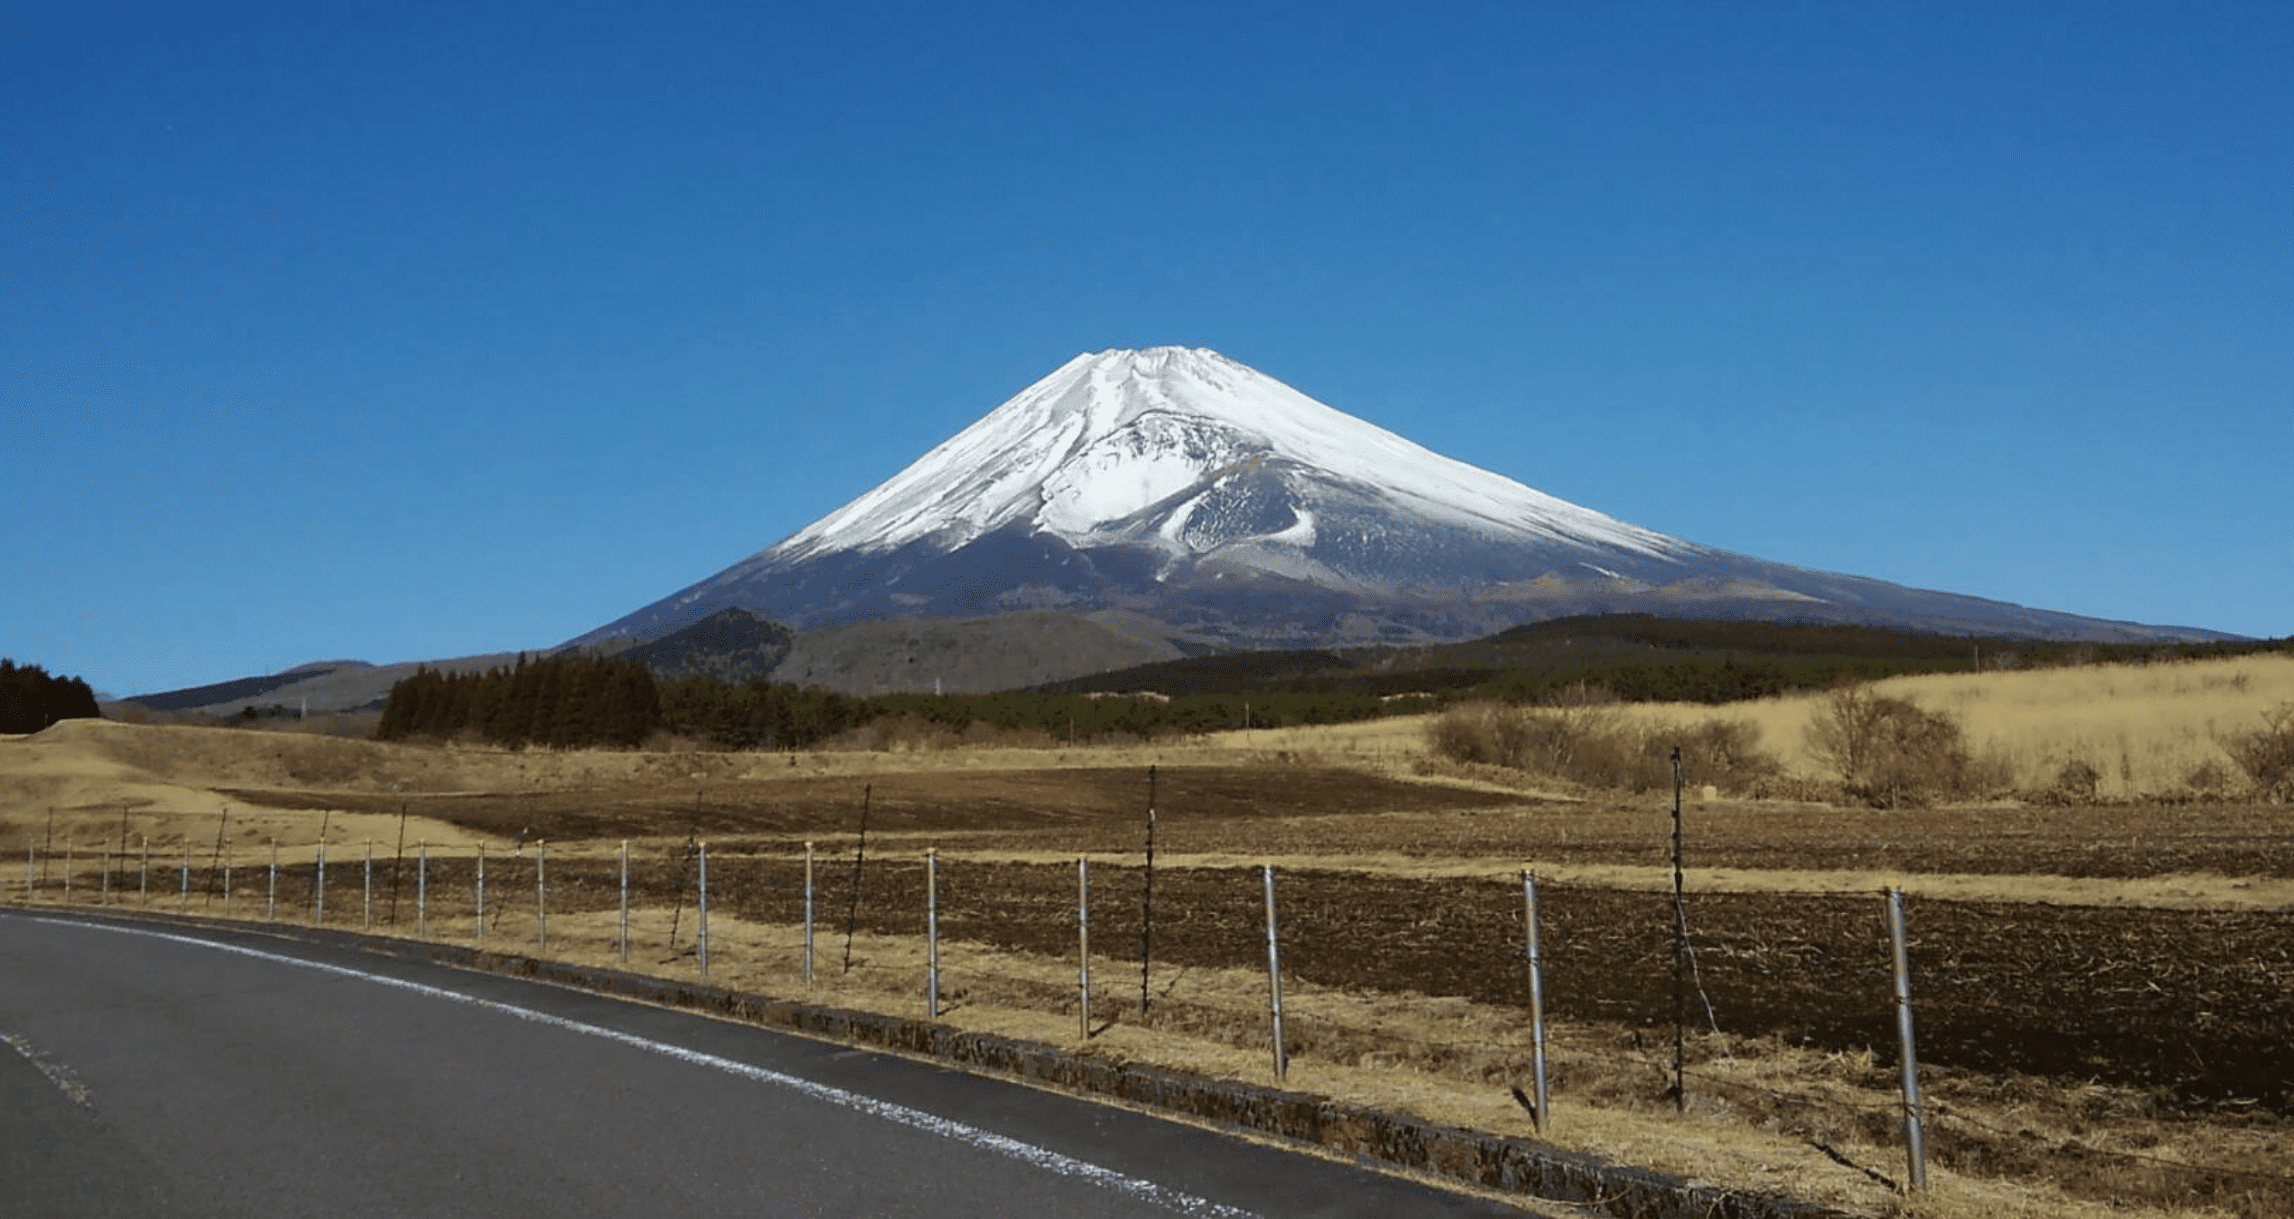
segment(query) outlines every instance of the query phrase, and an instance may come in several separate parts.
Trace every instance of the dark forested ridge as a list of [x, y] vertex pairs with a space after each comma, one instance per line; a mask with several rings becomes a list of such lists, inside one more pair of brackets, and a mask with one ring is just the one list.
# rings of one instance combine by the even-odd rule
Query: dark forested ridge
[[795, 635], [789, 628], [746, 609], [731, 606], [676, 632], [618, 652], [619, 657], [645, 664], [659, 680], [668, 681], [690, 677], [704, 677], [734, 683], [766, 678], [790, 653]]
[[304, 666], [284, 673], [248, 678], [140, 696], [124, 700], [155, 711], [173, 711], [251, 700], [281, 688], [335, 672], [334, 666]]
[[18, 666], [10, 659], [0, 658], [0, 733], [28, 733], [41, 731], [56, 721], [73, 718], [103, 718], [90, 686], [77, 677], [53, 677], [37, 664]]
[[1356, 721], [1484, 698], [1525, 704], [1584, 698], [1725, 703], [1910, 673], [2004, 669], [2090, 662], [2183, 659], [2287, 649], [2294, 641], [2179, 644], [2099, 645], [1935, 635], [1857, 626], [1688, 621], [1620, 615], [1544, 622], [1471, 643], [1416, 649], [1379, 648], [1226, 654], [1146, 666], [1035, 689], [982, 694], [848, 696], [788, 684], [686, 676], [659, 684], [627, 651], [611, 659], [571, 656], [460, 676], [424, 671], [394, 688], [378, 737], [473, 735], [512, 746], [635, 745], [656, 729], [722, 749], [806, 749], [881, 722], [964, 736], [984, 728], [1062, 742]]
[[1860, 625], [1675, 619], [1622, 614], [1557, 619], [1518, 627], [1479, 640], [1430, 647], [1333, 649], [1240, 653], [1165, 662], [1051, 684], [1044, 690], [1075, 693], [1153, 690], [1172, 695], [1242, 691], [1359, 693], [1376, 696], [1410, 692], [1534, 701], [1580, 683], [1599, 685], [1623, 701], [1731, 702], [1901, 674], [2038, 667], [2075, 663], [2184, 659], [2286, 649], [2290, 641], [2112, 644], [1938, 634]]

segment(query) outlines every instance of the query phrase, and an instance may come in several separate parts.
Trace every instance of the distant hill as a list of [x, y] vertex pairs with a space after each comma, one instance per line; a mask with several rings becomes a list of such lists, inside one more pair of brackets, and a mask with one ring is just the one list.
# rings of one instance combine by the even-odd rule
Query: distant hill
[[2114, 643], [1941, 634], [1879, 626], [1664, 618], [1640, 613], [1561, 618], [1517, 627], [1480, 639], [1445, 645], [1240, 652], [1167, 661], [1047, 683], [1040, 689], [1066, 693], [1156, 692], [1174, 696], [1252, 691], [1375, 695], [1476, 691], [1497, 697], [1536, 698], [1580, 681], [1606, 686], [1623, 699], [1718, 702], [1906, 672], [2022, 667], [2076, 661], [2199, 657], [2288, 650], [2294, 640]]
[[1174, 640], [1170, 628], [1118, 612], [1084, 615], [1055, 611], [1023, 611], [976, 618], [893, 618], [859, 622], [798, 633], [789, 656], [771, 676], [774, 681], [860, 695], [908, 692], [981, 693], [1013, 689], [1183, 656], [1184, 639]]
[[707, 677], [735, 684], [768, 678], [792, 650], [794, 635], [789, 628], [746, 609], [731, 606], [678, 631], [619, 652], [619, 658], [643, 663], [660, 681], [686, 677]]
[[517, 653], [503, 653], [373, 666], [365, 662], [313, 662], [279, 673], [168, 691], [135, 695], [115, 701], [161, 712], [235, 713], [259, 698], [270, 704], [300, 708], [306, 699], [311, 714], [381, 709], [393, 684], [424, 666], [445, 672], [466, 672], [515, 663]]
[[240, 679], [155, 694], [141, 695], [123, 700], [155, 711], [178, 711], [230, 703], [243, 703], [286, 688], [334, 673], [334, 668], [299, 667], [284, 673]]

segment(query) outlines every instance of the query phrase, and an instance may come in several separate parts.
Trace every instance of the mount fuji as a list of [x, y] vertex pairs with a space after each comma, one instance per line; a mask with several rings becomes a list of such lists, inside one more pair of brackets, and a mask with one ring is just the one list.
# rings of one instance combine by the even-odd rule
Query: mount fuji
[[879, 619], [975, 618], [1027, 610], [1082, 615], [1185, 651], [1457, 640], [1559, 615], [1602, 612], [1891, 624], [1951, 633], [2140, 641], [2222, 637], [2210, 632], [2094, 619], [1764, 561], [1644, 529], [1423, 448], [1209, 350], [1161, 347], [1080, 354], [869, 492], [767, 549], [570, 643], [653, 639], [735, 606], [807, 630]]

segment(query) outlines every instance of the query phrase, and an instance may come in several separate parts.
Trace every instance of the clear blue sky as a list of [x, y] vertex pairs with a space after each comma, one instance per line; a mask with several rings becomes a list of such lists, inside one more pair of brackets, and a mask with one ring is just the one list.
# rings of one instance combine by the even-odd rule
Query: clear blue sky
[[124, 695], [234, 678], [330, 657], [390, 661], [554, 645], [764, 548], [862, 492], [1079, 351], [1172, 343], [1211, 347], [1430, 447], [1648, 527], [1765, 558], [2085, 614], [2283, 637], [2294, 615], [2294, 4], [2262, 3], [1633, 3], [851, 4], [126, 3], [0, 4], [1, 653]]

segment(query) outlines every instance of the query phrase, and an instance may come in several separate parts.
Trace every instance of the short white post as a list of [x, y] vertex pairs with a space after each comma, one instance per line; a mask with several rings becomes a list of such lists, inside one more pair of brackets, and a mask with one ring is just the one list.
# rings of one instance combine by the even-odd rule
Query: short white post
[[926, 861], [927, 881], [928, 995], [928, 1017], [936, 1019], [939, 1014], [939, 949], [937, 923], [937, 848], [928, 848]]
[[372, 838], [365, 840], [365, 850], [363, 868], [363, 890], [362, 927], [371, 929], [373, 922], [373, 873]]
[[1893, 948], [1894, 988], [1901, 1047], [1901, 1087], [1904, 1110], [1903, 1122], [1906, 1141], [1909, 1185], [1912, 1190], [1926, 1190], [1923, 1117], [1915, 1047], [1908, 952], [1902, 889], [1893, 887], [1886, 892], [1890, 934]]
[[100, 878], [99, 905], [109, 905], [109, 874], [110, 854], [107, 842], [102, 851], [102, 862]]
[[1079, 887], [1078, 924], [1079, 934], [1079, 1036], [1086, 1041], [1091, 1037], [1089, 935], [1090, 888], [1088, 857], [1079, 856], [1077, 863]]
[[37, 856], [38, 846], [36, 841], [27, 842], [26, 856], [27, 862], [26, 889], [26, 900], [28, 905], [36, 898]]
[[474, 940], [483, 940], [485, 929], [485, 855], [484, 847], [481, 842], [477, 848], [475, 887], [475, 897], [476, 915], [473, 933]]
[[537, 952], [547, 952], [546, 870], [546, 841], [537, 841], [536, 869], [537, 925]]
[[416, 912], [417, 937], [426, 937], [427, 844], [425, 840], [420, 840], [418, 845]]
[[314, 902], [314, 925], [323, 925], [323, 912], [326, 876], [326, 860], [324, 844], [322, 840], [316, 847], [313, 894]]
[[627, 963], [629, 952], [629, 845], [626, 839], [621, 841], [620, 855], [618, 938], [619, 958], [623, 963]]
[[706, 843], [698, 843], [697, 957], [700, 974], [705, 980], [709, 975], [708, 900], [708, 884]]
[[184, 847], [183, 861], [180, 874], [179, 913], [188, 913], [189, 881], [191, 870], [191, 856], [189, 843], [187, 838]]
[[139, 903], [145, 906], [149, 906], [149, 842], [148, 835], [140, 835], [141, 851], [139, 870]]
[[232, 879], [233, 863], [227, 857], [222, 866], [223, 908], [224, 917], [229, 919], [232, 915]]
[[277, 842], [274, 837], [270, 842], [270, 855], [268, 892], [265, 915], [266, 921], [276, 921], [276, 911], [279, 867]]
[[814, 983], [814, 843], [808, 840], [805, 844], [805, 862], [803, 908], [804, 933], [803, 946], [803, 969], [804, 981], [809, 990]]
[[1274, 1074], [1278, 1082], [1286, 1080], [1287, 1056], [1284, 1033], [1275, 876], [1271, 863], [1263, 866], [1270, 989], [1270, 1008], [1272, 1017]]
[[1544, 1016], [1540, 917], [1536, 878], [1533, 871], [1523, 870], [1527, 935], [1526, 946], [1530, 984], [1530, 1003], [1534, 1092], [1533, 1125], [1542, 1133], [1550, 1121], [1547, 1062], [1547, 1032]]
[[62, 879], [61, 888], [64, 902], [68, 904], [70, 900], [72, 872], [75, 861], [72, 841], [67, 837], [67, 845], [65, 866], [62, 871]]

